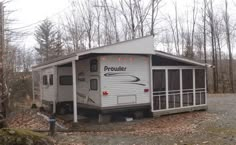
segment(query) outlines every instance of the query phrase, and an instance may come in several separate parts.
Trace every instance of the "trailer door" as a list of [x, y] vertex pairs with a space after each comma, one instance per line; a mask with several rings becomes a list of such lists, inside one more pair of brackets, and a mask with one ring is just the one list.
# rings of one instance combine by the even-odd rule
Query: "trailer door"
[[90, 76], [89, 85], [90, 89], [89, 90], [88, 96], [86, 96], [86, 102], [89, 104], [98, 105], [100, 104], [95, 104], [99, 102], [100, 98], [99, 99], [100, 93], [100, 87], [99, 83], [100, 85], [100, 80], [98, 76], [92, 76], [91, 78]]

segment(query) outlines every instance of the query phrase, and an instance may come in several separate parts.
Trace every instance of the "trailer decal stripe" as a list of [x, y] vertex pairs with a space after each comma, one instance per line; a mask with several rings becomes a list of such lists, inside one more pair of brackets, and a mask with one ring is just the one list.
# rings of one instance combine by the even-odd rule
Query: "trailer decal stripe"
[[139, 83], [135, 83], [141, 81], [139, 77], [132, 75], [131, 75], [124, 73], [105, 73], [104, 76], [107, 77], [112, 77], [125, 76], [129, 76], [133, 78], [135, 78], [129, 81], [120, 81], [123, 82], [131, 82], [129, 83], [124, 83], [127, 84], [132, 84], [146, 86], [145, 84]]

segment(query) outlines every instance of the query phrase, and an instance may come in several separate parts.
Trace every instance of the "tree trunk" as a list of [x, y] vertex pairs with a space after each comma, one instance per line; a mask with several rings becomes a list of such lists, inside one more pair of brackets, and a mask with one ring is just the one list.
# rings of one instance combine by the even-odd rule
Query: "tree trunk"
[[230, 38], [229, 21], [228, 8], [228, 4], [227, 0], [225, 0], [225, 16], [224, 16], [226, 31], [226, 38], [227, 44], [229, 55], [229, 73], [230, 85], [232, 93], [234, 93], [234, 86], [233, 71], [233, 64], [232, 51]]

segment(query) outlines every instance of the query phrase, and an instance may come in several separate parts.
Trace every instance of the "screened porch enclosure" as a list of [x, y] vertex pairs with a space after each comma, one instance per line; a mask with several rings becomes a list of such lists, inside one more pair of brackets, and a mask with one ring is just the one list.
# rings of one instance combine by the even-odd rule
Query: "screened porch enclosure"
[[[181, 64], [181, 62], [176, 62], [170, 63], [174, 60], [168, 60], [166, 66], [155, 63], [152, 64], [156, 65], [152, 67], [153, 92], [152, 99], [152, 111], [154, 112], [188, 108], [199, 106], [206, 106], [207, 102], [206, 95], [206, 80], [205, 67], [185, 64]], [[159, 58], [159, 63], [164, 63], [166, 58]]]

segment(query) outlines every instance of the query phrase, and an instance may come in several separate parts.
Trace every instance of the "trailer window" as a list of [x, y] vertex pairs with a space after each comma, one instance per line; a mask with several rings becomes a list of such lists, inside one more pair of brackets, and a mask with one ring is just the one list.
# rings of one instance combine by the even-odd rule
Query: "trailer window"
[[50, 74], [49, 79], [49, 84], [52, 85], [53, 85], [53, 74]]
[[97, 68], [98, 70], [97, 65], [97, 59], [94, 59], [90, 61], [90, 72], [97, 72]]
[[43, 75], [43, 85], [48, 85], [47, 75]]
[[98, 83], [97, 79], [91, 79], [90, 82], [90, 90], [97, 90], [98, 88]]
[[59, 81], [60, 85], [72, 85], [72, 76], [60, 76]]

